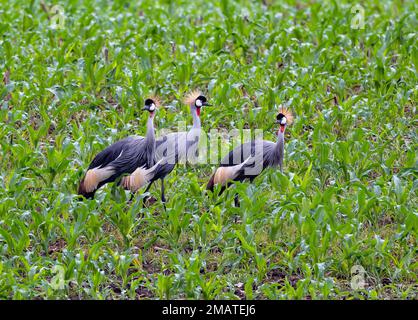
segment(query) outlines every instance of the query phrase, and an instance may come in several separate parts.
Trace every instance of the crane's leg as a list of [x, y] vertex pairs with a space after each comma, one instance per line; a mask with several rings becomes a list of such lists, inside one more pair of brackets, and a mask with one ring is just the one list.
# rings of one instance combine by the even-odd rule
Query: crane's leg
[[[219, 193], [218, 193], [217, 197], [220, 198], [221, 194], [226, 190], [226, 186], [222, 186]], [[215, 205], [217, 206], [221, 203], [223, 202], [221, 200], [217, 202], [216, 203]]]
[[234, 206], [236, 207], [240, 207], [240, 204], [239, 197], [238, 193], [235, 193], [234, 196]]
[[144, 193], [148, 192], [150, 188], [153, 183], [152, 181], [150, 184], [149, 182], [149, 184], [145, 190]]
[[165, 192], [164, 179], [161, 179], [161, 200], [163, 204], [165, 211], [166, 209], [166, 203]]
[[129, 193], [131, 194], [131, 196], [129, 200], [129, 202], [132, 202], [135, 195], [135, 193], [133, 192]]
[[238, 193], [235, 193], [234, 198], [234, 203], [235, 207], [240, 207], [240, 203]]
[[[234, 198], [234, 203], [235, 207], [240, 207], [240, 204], [239, 197], [238, 193], [235, 193]], [[252, 176], [248, 178], [250, 183], [253, 183], [253, 181], [255, 178], [255, 176]]]
[[[147, 193], [149, 190], [154, 181], [153, 181], [150, 183], [149, 184], [145, 190], [144, 193]], [[149, 197], [150, 196], [145, 196], [143, 199], [143, 206], [145, 206], [146, 202]]]

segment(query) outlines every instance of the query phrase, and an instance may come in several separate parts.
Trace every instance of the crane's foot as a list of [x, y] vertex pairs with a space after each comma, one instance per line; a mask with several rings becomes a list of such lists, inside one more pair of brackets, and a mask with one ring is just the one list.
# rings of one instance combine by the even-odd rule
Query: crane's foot
[[129, 197], [128, 203], [132, 203], [134, 201], [135, 193], [131, 192], [130, 195], [131, 193], [130, 199]]
[[146, 207], [147, 199], [148, 201], [149, 196], [145, 196], [142, 200], [143, 207]]
[[165, 212], [167, 210], [166, 207], [166, 199], [164, 195], [163, 195], [161, 199]]
[[240, 207], [240, 203], [239, 199], [238, 194], [235, 194], [234, 199], [234, 203], [235, 207]]
[[143, 208], [148, 207], [152, 205], [156, 202], [157, 202], [157, 199], [155, 197], [151, 196], [147, 196], [143, 198]]

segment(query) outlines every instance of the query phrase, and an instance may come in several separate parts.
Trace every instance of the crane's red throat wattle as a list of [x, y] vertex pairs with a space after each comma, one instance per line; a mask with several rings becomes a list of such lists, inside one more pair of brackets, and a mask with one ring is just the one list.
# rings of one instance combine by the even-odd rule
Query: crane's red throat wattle
[[196, 108], [197, 117], [198, 115], [200, 118], [200, 110], [201, 112], [200, 108]]
[[283, 132], [285, 131], [285, 127], [287, 126], [283, 125], [280, 125], [280, 132], [284, 133]]

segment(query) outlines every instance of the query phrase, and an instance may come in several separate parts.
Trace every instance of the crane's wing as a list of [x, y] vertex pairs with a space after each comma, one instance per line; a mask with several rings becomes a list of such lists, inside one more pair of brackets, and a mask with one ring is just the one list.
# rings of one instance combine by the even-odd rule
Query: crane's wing
[[[78, 190], [79, 194], [87, 198], [93, 198], [96, 190], [106, 183], [114, 181], [117, 177], [126, 172], [132, 173], [137, 167], [135, 167], [136, 161], [138, 160], [135, 156], [134, 152], [138, 150], [142, 144], [145, 144], [145, 138], [138, 136], [131, 136], [115, 143], [96, 155], [89, 167], [84, 178], [80, 182]], [[142, 154], [138, 156], [141, 158]]]
[[244, 177], [256, 176], [262, 172], [266, 167], [273, 164], [273, 154], [275, 143], [270, 141], [262, 140], [253, 140], [253, 141], [245, 143], [235, 148], [231, 151], [221, 161], [220, 166], [223, 167], [235, 166], [240, 164], [246, 161], [247, 163], [240, 169], [241, 173], [237, 175], [237, 181], [246, 178]]
[[136, 139], [129, 142], [123, 150], [121, 154], [114, 160], [107, 164], [106, 167], [111, 167], [117, 177], [118, 176], [125, 173], [131, 173], [139, 167], [146, 166], [147, 168], [149, 164], [148, 157], [148, 150], [147, 146], [146, 139]]
[[253, 140], [253, 141], [245, 143], [235, 148], [226, 155], [221, 161], [220, 166], [211, 177], [206, 188], [213, 191], [215, 184], [223, 184], [221, 191], [222, 193], [231, 180], [238, 181], [242, 181], [247, 178], [251, 180], [260, 174], [266, 167], [275, 165], [278, 160], [275, 152], [275, 143], [264, 140]]
[[264, 159], [264, 155], [270, 153], [274, 147], [274, 143], [269, 141], [261, 140], [252, 140], [251, 142], [247, 142], [238, 146], [228, 153], [221, 161], [220, 166], [230, 166], [237, 165], [241, 163], [246, 160], [249, 156], [253, 157], [262, 155]]
[[171, 164], [167, 163], [166, 158], [162, 158], [155, 166], [155, 169], [153, 166], [152, 177], [150, 181], [151, 182], [155, 181], [159, 179], [163, 179], [166, 176], [174, 169], [175, 165], [176, 164]]
[[175, 164], [182, 161], [185, 161], [187, 153], [187, 132], [177, 132], [175, 133], [171, 133], [161, 137], [156, 140], [156, 152], [155, 150], [156, 161], [163, 159], [161, 158], [166, 158], [166, 162], [169, 164]]
[[196, 155], [200, 134], [200, 130], [195, 130], [193, 129], [188, 132], [181, 132], [171, 133], [161, 137], [156, 140], [156, 148], [155, 153], [156, 161], [160, 162], [156, 167], [153, 173], [152, 181], [164, 178], [167, 175], [172, 171], [177, 163], [186, 163], [189, 157], [192, 157]]
[[144, 138], [140, 136], [130, 136], [126, 138], [118, 141], [97, 154], [90, 164], [88, 169], [99, 167], [103, 167], [107, 166], [110, 162], [114, 161], [122, 152], [122, 151], [126, 149], [131, 142], [138, 140], [143, 140]]

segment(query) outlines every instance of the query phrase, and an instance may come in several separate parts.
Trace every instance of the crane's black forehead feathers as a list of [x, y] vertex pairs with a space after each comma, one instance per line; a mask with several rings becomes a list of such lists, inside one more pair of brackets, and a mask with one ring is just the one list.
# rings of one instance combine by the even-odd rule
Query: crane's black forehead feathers
[[145, 100], [145, 105], [150, 105], [154, 103], [155, 105], [155, 103], [151, 98], [150, 100], [149, 98]]
[[197, 97], [196, 100], [201, 100], [202, 102], [206, 102], [207, 100], [205, 96], [201, 95]]
[[276, 118], [278, 120], [280, 120], [286, 116], [282, 113], [279, 113]]

